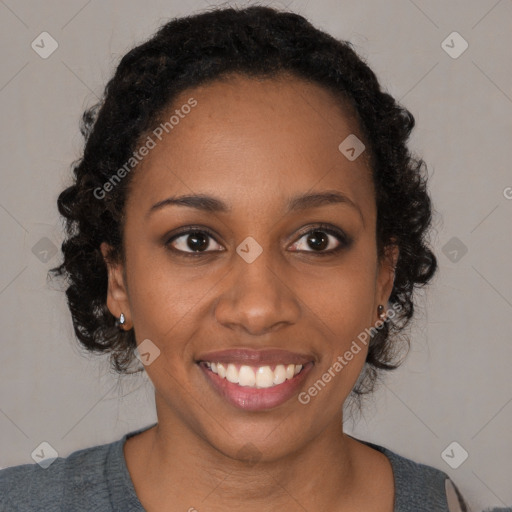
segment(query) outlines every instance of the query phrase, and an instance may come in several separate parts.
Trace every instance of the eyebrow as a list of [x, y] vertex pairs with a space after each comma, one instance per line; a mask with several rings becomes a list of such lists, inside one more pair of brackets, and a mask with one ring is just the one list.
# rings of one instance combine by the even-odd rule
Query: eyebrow
[[[188, 207], [211, 213], [227, 213], [231, 212], [231, 208], [220, 199], [210, 196], [201, 194], [195, 195], [185, 195], [166, 198], [154, 204], [149, 210], [146, 215], [147, 217], [156, 211], [171, 205]], [[325, 192], [308, 193], [290, 198], [285, 209], [287, 213], [333, 204], [345, 204], [356, 210], [363, 220], [361, 211], [358, 205], [347, 196], [337, 191], [323, 191]]]

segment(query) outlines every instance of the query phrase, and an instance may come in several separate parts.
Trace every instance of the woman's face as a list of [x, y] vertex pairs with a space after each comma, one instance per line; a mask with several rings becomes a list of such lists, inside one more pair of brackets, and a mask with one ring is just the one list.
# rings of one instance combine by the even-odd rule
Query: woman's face
[[[243, 448], [252, 442], [261, 457], [272, 459], [297, 450], [328, 429], [339, 429], [342, 405], [361, 373], [368, 347], [359, 342], [360, 351], [350, 350], [359, 334], [377, 322], [377, 304], [386, 304], [393, 285], [392, 259], [380, 264], [377, 259], [375, 193], [365, 151], [354, 159], [357, 153], [340, 144], [350, 135], [363, 139], [354, 120], [344, 113], [327, 90], [294, 78], [261, 80], [236, 76], [188, 90], [180, 95], [164, 120], [180, 109], [179, 122], [159, 138], [151, 135], [156, 144], [134, 172], [132, 186], [127, 201], [124, 233], [126, 265], [110, 266], [108, 305], [114, 316], [124, 312], [128, 327], [134, 327], [141, 354], [150, 362], [145, 368], [155, 387], [159, 423], [182, 427], [231, 457], [242, 457]], [[286, 373], [288, 364], [302, 364], [303, 370], [294, 377]], [[160, 203], [166, 199], [193, 196], [186, 204]], [[226, 378], [208, 366], [219, 361], [228, 374]], [[198, 102], [193, 108], [179, 109], [192, 98]], [[240, 378], [247, 386], [228, 382]]]

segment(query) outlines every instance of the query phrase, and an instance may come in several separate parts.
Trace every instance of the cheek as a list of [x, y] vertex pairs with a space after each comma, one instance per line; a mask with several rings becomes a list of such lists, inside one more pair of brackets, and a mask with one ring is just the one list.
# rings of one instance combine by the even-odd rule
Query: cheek
[[199, 317], [206, 314], [201, 299], [207, 289], [200, 281], [187, 282], [183, 272], [162, 272], [162, 265], [151, 268], [133, 269], [134, 273], [130, 290], [130, 303], [137, 341], [139, 345], [146, 339], [151, 340], [159, 350], [157, 358], [144, 368], [155, 388], [165, 396], [168, 403], [175, 409], [188, 408], [185, 391], [194, 365], [193, 344], [200, 326]]
[[295, 288], [306, 305], [307, 309], [330, 328], [332, 334], [341, 334], [346, 341], [348, 337], [357, 335], [375, 320], [374, 304], [375, 298], [375, 263], [369, 258], [362, 257], [360, 252], [355, 252], [349, 255], [339, 266], [309, 273], [302, 272]]
[[127, 268], [129, 275], [130, 306], [138, 343], [146, 338], [153, 340], [158, 346], [163, 347], [166, 340], [172, 340], [172, 346], [179, 349], [181, 333], [188, 333], [194, 324], [192, 320], [196, 317], [202, 306], [202, 301], [210, 287], [206, 285], [204, 279], [191, 278], [191, 274], [178, 266], [172, 268], [163, 258], [158, 261], [154, 260], [150, 262], [140, 254], [133, 257]]
[[357, 338], [371, 325], [371, 319], [368, 313], [372, 306], [371, 287], [368, 280], [353, 273], [349, 276], [343, 273], [336, 278], [334, 277], [327, 283], [318, 289], [316, 296], [309, 299], [313, 313], [311, 321], [316, 323], [317, 329], [324, 334], [324, 343], [322, 347], [322, 357], [319, 370], [323, 373], [317, 377], [330, 380], [329, 389], [341, 397], [345, 397], [353, 386], [363, 367], [368, 349], [368, 345]]

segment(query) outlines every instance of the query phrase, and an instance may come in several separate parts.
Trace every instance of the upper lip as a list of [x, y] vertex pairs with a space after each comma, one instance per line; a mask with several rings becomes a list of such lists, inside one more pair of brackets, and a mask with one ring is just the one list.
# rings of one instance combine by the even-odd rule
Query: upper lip
[[277, 364], [300, 364], [304, 365], [315, 360], [310, 356], [281, 349], [265, 349], [259, 350], [238, 348], [219, 351], [215, 351], [202, 354], [197, 358], [198, 363], [202, 361], [208, 362], [223, 363], [244, 364], [250, 366], [259, 366]]

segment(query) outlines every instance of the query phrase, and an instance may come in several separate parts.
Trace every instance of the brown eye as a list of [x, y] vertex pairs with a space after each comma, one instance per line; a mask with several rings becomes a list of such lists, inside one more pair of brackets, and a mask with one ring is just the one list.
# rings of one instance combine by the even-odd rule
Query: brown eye
[[328, 227], [317, 226], [303, 234], [299, 240], [293, 246], [294, 250], [317, 253], [320, 254], [332, 254], [339, 251], [344, 248], [348, 247], [352, 242], [350, 238], [341, 231]]
[[[207, 251], [211, 245], [211, 240], [214, 240], [213, 235], [203, 230], [190, 230], [174, 236], [166, 242], [166, 246], [168, 246], [174, 251], [188, 255], [200, 255], [201, 253], [214, 252], [220, 250], [216, 249]], [[222, 251], [222, 246], [221, 246], [215, 242], [220, 249]]]
[[329, 245], [329, 235], [321, 231], [312, 231], [307, 237], [307, 242], [312, 249], [319, 250], [325, 250]]

